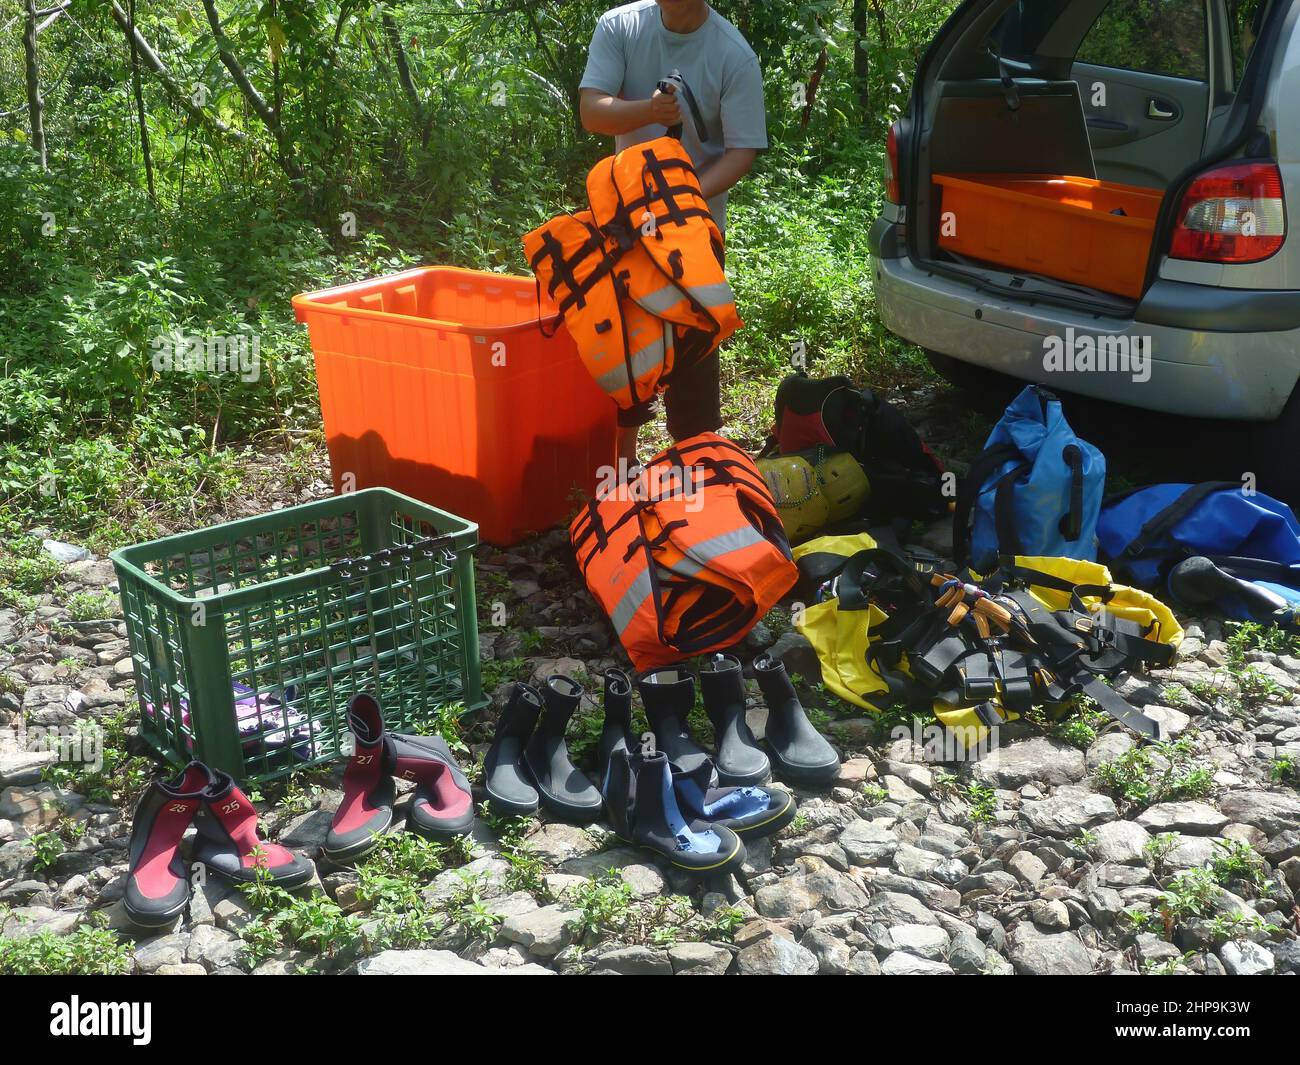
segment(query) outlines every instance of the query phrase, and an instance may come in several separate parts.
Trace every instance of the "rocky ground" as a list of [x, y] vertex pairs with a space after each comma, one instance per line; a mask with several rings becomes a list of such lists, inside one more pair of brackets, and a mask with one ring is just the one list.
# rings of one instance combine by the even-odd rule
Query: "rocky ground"
[[[0, 972], [275, 973], [298, 971], [719, 974], [1300, 973], [1300, 646], [1277, 633], [1187, 617], [1180, 660], [1167, 671], [1119, 680], [1119, 691], [1162, 721], [1168, 742], [1148, 746], [1087, 708], [1062, 721], [1019, 721], [1000, 729], [998, 748], [978, 761], [936, 761], [922, 722], [863, 714], [822, 690], [815, 656], [778, 608], [744, 641], [742, 660], [772, 645], [797, 679], [811, 716], [842, 752], [843, 769], [833, 788], [798, 793], [800, 816], [775, 839], [753, 842], [739, 877], [696, 883], [613, 839], [606, 827], [482, 818], [463, 846], [435, 847], [401, 831], [352, 871], [319, 866], [317, 882], [296, 897], [270, 890], [236, 892], [212, 880], [197, 887], [187, 916], [166, 934], [143, 936], [130, 928], [121, 907], [131, 808], [153, 768], [131, 745], [137, 703], [111, 563], [33, 529], [22, 550], [0, 549]], [[507, 551], [482, 546], [476, 558], [484, 680], [494, 705], [474, 722], [447, 722], [448, 737], [473, 777], [511, 682], [563, 671], [598, 689], [600, 673], [622, 655], [577, 577], [563, 532], [553, 531]], [[266, 836], [314, 855], [339, 799], [337, 770], [254, 792]], [[320, 452], [255, 463], [259, 485], [226, 508], [227, 519], [317, 497], [329, 491]], [[929, 388], [901, 397], [912, 420], [947, 460], [977, 449], [989, 423], [965, 409], [955, 393]], [[95, 726], [105, 745], [99, 770], [56, 765], [18, 740], [21, 728]], [[569, 732], [571, 746], [590, 767], [601, 707], [590, 698]], [[752, 448], [761, 442], [742, 417], [725, 432]], [[751, 724], [761, 736], [765, 711], [751, 680]], [[948, 530], [935, 526], [920, 538], [931, 549], [945, 550]], [[692, 723], [707, 743], [708, 721], [698, 713]]]
[[[1121, 680], [1120, 691], [1163, 721], [1170, 743], [1142, 747], [1108, 719], [1086, 712], [1061, 722], [1018, 722], [1001, 729], [999, 748], [978, 762], [935, 762], [895, 725], [848, 708], [819, 689], [814, 656], [778, 610], [747, 639], [742, 658], [773, 643], [801, 684], [815, 718], [843, 753], [844, 766], [833, 788], [799, 794], [800, 815], [778, 838], [753, 843], [739, 877], [698, 884], [613, 840], [606, 827], [578, 828], [545, 820], [480, 824], [465, 846], [435, 848], [401, 832], [356, 871], [320, 868], [317, 883], [296, 898], [269, 890], [244, 894], [208, 881], [174, 931], [142, 937], [131, 931], [121, 909], [129, 812], [151, 766], [127, 751], [136, 703], [123, 625], [113, 615], [115, 581], [109, 562], [56, 543], [48, 589], [0, 612], [0, 752], [0, 970], [268, 973], [296, 971], [723, 974], [1300, 973], [1300, 793], [1300, 659], [1292, 642], [1271, 633], [1189, 618], [1180, 661], [1169, 671]], [[511, 681], [558, 671], [590, 680], [615, 661], [607, 629], [578, 585], [558, 531], [506, 552], [484, 546], [477, 558], [485, 678], [499, 708]], [[257, 795], [267, 836], [313, 853], [338, 799], [338, 774], [320, 774]], [[97, 722], [108, 738], [103, 771], [74, 771], [15, 746], [13, 728]], [[494, 708], [457, 738], [467, 766], [482, 758]], [[593, 701], [573, 726], [573, 746], [588, 758], [600, 721]], [[760, 734], [765, 713], [752, 682], [752, 724]], [[489, 616], [499, 602], [509, 623], [494, 629]]]

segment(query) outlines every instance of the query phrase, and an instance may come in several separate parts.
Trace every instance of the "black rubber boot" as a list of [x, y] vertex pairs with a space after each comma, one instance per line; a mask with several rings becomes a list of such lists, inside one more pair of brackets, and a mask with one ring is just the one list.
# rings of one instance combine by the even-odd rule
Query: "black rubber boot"
[[214, 769], [212, 782], [206, 790], [195, 824], [198, 833], [194, 845], [193, 857], [213, 872], [236, 884], [246, 884], [265, 876], [275, 886], [290, 890], [304, 885], [314, 877], [315, 869], [310, 861], [282, 846], [265, 841], [259, 832], [257, 810], [230, 775]]
[[207, 789], [212, 781], [212, 772], [202, 763], [192, 762], [171, 780], [153, 780], [138, 802], [133, 817], [129, 848], [129, 865], [123, 905], [131, 921], [139, 927], [151, 929], [168, 927], [181, 915], [190, 900], [190, 883], [187, 869], [180, 853], [181, 839], [197, 814]]
[[560, 675], [548, 677], [542, 692], [543, 710], [524, 751], [524, 761], [544, 805], [549, 811], [566, 820], [581, 823], [593, 822], [599, 818], [603, 804], [600, 792], [570, 759], [565, 738], [566, 727], [579, 705], [584, 689], [573, 679]]
[[392, 776], [395, 766], [392, 749], [387, 737], [381, 708], [374, 697], [366, 693], [357, 693], [348, 704], [348, 723], [354, 737], [354, 750], [344, 774], [341, 800], [322, 848], [322, 855], [336, 865], [355, 861], [375, 848], [392, 823], [396, 794]]
[[527, 815], [538, 811], [539, 795], [524, 764], [524, 747], [533, 731], [542, 708], [542, 698], [533, 686], [523, 683], [516, 683], [509, 702], [502, 712], [493, 741], [484, 761], [484, 784], [491, 804], [497, 811], [509, 815]]
[[712, 764], [712, 758], [694, 741], [689, 732], [687, 721], [695, 702], [695, 682], [693, 674], [675, 667], [669, 667], [652, 671], [642, 676], [638, 682], [638, 688], [649, 725], [655, 740], [655, 749], [663, 752], [674, 765], [689, 772], [695, 770], [702, 764]]
[[730, 655], [714, 654], [708, 658], [699, 675], [705, 709], [713, 725], [717, 750], [716, 766], [718, 785], [741, 787], [760, 784], [771, 777], [771, 765], [746, 721], [743, 677], [739, 660]]
[[632, 703], [632, 684], [626, 673], [619, 669], [608, 669], [604, 676], [604, 720], [598, 746], [598, 768], [602, 789], [607, 779], [610, 760], [614, 752], [620, 750], [627, 752], [634, 746], [631, 731]]
[[797, 806], [792, 796], [782, 789], [769, 786], [710, 787], [706, 769], [702, 767], [691, 774], [673, 770], [674, 789], [680, 810], [687, 817], [729, 828], [743, 839], [761, 838], [773, 834], [788, 825], [796, 816]]
[[835, 750], [809, 721], [789, 678], [783, 662], [765, 653], [755, 658], [754, 669], [768, 709], [765, 738], [777, 776], [782, 780], [800, 784], [817, 785], [828, 784], [836, 778], [841, 762]]
[[665, 859], [675, 867], [697, 875], [729, 874], [738, 870], [745, 859], [744, 844], [734, 832], [721, 825], [692, 820], [682, 813], [675, 797], [670, 763], [662, 750], [648, 756], [617, 750], [611, 756], [605, 798], [611, 824], [621, 839]]

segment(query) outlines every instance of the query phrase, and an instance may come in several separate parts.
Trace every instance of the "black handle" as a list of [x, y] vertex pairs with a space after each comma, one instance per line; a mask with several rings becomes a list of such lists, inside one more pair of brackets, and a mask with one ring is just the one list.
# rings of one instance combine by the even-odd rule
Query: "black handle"
[[1083, 507], [1083, 456], [1081, 448], [1075, 444], [1069, 444], [1063, 449], [1062, 456], [1071, 471], [1070, 501], [1068, 513], [1062, 517], [1059, 527], [1061, 533], [1067, 541], [1077, 541], [1082, 533]]

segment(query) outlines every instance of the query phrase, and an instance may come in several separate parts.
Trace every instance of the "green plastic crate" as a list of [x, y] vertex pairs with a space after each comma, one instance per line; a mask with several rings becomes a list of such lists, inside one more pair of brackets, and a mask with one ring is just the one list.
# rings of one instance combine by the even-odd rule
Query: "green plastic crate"
[[354, 693], [367, 691], [378, 695], [390, 730], [410, 729], [458, 703], [468, 712], [486, 705], [481, 686], [472, 551], [477, 541], [477, 525], [387, 489], [372, 488], [130, 547], [111, 555], [118, 576], [141, 712], [140, 735], [164, 760], [179, 765], [195, 757], [248, 783], [266, 781], [338, 757], [347, 732], [346, 707]]

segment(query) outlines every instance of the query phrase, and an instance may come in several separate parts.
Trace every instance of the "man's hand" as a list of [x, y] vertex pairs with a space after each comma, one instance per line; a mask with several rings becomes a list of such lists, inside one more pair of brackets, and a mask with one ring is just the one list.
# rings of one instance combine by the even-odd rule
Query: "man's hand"
[[650, 100], [651, 121], [670, 128], [683, 122], [681, 106], [675, 91], [664, 91], [657, 88]]
[[582, 89], [580, 96], [580, 113], [584, 128], [592, 133], [617, 136], [651, 124], [660, 123], [670, 127], [682, 121], [680, 105], [673, 93], [656, 91], [651, 99], [626, 100], [594, 89]]

